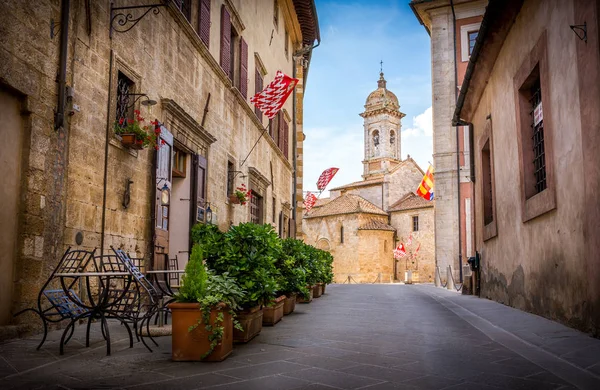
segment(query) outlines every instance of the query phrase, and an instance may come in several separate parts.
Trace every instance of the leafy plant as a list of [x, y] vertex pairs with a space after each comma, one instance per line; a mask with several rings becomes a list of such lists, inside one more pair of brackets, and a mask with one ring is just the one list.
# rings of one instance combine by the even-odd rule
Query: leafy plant
[[[224, 317], [223, 311], [227, 310], [232, 315], [234, 326], [238, 329], [243, 330], [240, 324], [236, 319], [235, 311], [240, 309], [239, 303], [246, 295], [233, 278], [226, 273], [217, 276], [213, 271], [206, 269], [203, 260], [202, 247], [197, 244], [193, 246], [191, 255], [182, 278], [182, 283], [178, 293], [175, 297], [176, 301], [191, 303], [198, 302], [200, 306], [201, 318], [199, 322], [188, 329], [191, 333], [198, 325], [204, 324], [210, 343], [210, 348], [201, 358], [205, 358], [212, 353], [223, 337], [225, 329], [223, 325]], [[212, 309], [218, 311], [215, 320], [211, 323], [210, 317]]]
[[301, 241], [291, 238], [287, 238], [282, 241], [282, 254], [276, 264], [280, 274], [279, 284], [281, 292], [287, 294], [297, 293], [303, 296], [308, 296], [309, 292], [307, 288], [307, 279], [306, 281], [307, 272], [302, 265], [302, 259], [300, 251], [302, 250], [305, 244]]
[[273, 297], [278, 288], [276, 279], [277, 271], [275, 264], [276, 259], [280, 256], [281, 248], [281, 241], [271, 225], [267, 224], [261, 225], [250, 223], [243, 223], [232, 227], [224, 235], [222, 250], [218, 255], [207, 257], [207, 266], [220, 274], [227, 273], [236, 280], [239, 285], [247, 293], [239, 304], [244, 308], [267, 304]]
[[114, 131], [116, 135], [129, 134], [135, 134], [136, 140], [146, 147], [150, 146], [158, 149], [157, 140], [161, 130], [158, 126], [158, 121], [152, 121], [148, 124], [144, 124], [145, 120], [140, 114], [140, 110], [134, 110], [135, 118], [133, 119], [121, 118], [114, 123]]
[[216, 225], [208, 224], [198, 223], [193, 226], [191, 234], [192, 242], [200, 245], [205, 258], [208, 264], [213, 264], [217, 258], [223, 255], [225, 240], [224, 232], [223, 234]]

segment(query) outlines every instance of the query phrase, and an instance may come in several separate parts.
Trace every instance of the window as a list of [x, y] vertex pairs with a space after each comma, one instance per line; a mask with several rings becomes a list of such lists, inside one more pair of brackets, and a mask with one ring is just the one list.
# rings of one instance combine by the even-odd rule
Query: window
[[283, 112], [279, 111], [269, 122], [269, 134], [274, 141], [287, 159], [289, 159], [289, 125], [285, 119]]
[[521, 182], [521, 201], [522, 221], [526, 222], [556, 208], [556, 198], [553, 174], [553, 166], [551, 112], [552, 108], [548, 103], [547, 99], [549, 80], [547, 58], [547, 43], [546, 32], [543, 32], [538, 41], [529, 54], [525, 56], [521, 65], [514, 77], [515, 96], [516, 100], [517, 135], [520, 167], [519, 171]]
[[234, 192], [234, 163], [228, 160], [227, 165], [227, 182], [226, 186], [227, 196], [232, 195]]
[[232, 30], [230, 14], [225, 5], [222, 5], [221, 12], [221, 36], [220, 59], [220, 63], [221, 67], [231, 80], [233, 80], [233, 76], [232, 71], [233, 67], [232, 48], [233, 43], [231, 42]]
[[497, 235], [497, 227], [495, 211], [495, 190], [494, 163], [492, 135], [492, 125], [491, 118], [489, 118], [483, 133], [479, 140], [478, 147], [481, 153], [481, 178], [480, 183], [483, 212], [483, 240], [485, 241]]
[[262, 224], [263, 216], [263, 198], [256, 192], [252, 190], [251, 193], [250, 211], [251, 215], [251, 222], [257, 224]]
[[[255, 95], [263, 90], [263, 75], [257, 65], [255, 72]], [[262, 123], [262, 112], [259, 108], [255, 106], [254, 110], [257, 117], [260, 122]]]
[[467, 62], [473, 50], [480, 26], [481, 23], [477, 22], [479, 23], [474, 23], [460, 26], [460, 42], [461, 56], [460, 60], [463, 62]]
[[472, 31], [467, 33], [468, 35], [469, 51], [468, 49], [469, 55], [469, 56], [472, 54], [478, 34], [478, 31]]
[[236, 86], [239, 90], [239, 77], [240, 75], [238, 66], [240, 62], [239, 53], [238, 48], [239, 50], [238, 42], [240, 37], [232, 26], [230, 36], [230, 62], [229, 77], [235, 87]]
[[395, 133], [396, 132], [392, 131], [390, 133], [390, 145], [394, 145], [395, 141]]
[[175, 148], [174, 151], [172, 175], [173, 177], [186, 178], [186, 168], [187, 154], [178, 149]]
[[342, 226], [340, 226], [340, 243], [344, 243], [344, 227]]
[[412, 219], [413, 226], [413, 230], [414, 232], [419, 231], [419, 220], [418, 216], [413, 216]]
[[133, 119], [133, 104], [131, 105], [129, 104], [130, 98], [130, 94], [134, 92], [134, 82], [131, 80], [121, 72], [118, 72], [117, 87], [117, 98], [116, 117], [117, 121], [121, 119]]
[[208, 49], [210, 38], [210, 6], [211, 0], [201, 0], [199, 5], [198, 22], [198, 33], [202, 41]]
[[175, 3], [187, 20], [190, 21], [191, 19], [191, 0], [176, 0]]
[[276, 221], [276, 199], [274, 196], [272, 199], [272, 222], [275, 223]]
[[274, 9], [273, 20], [276, 30], [278, 27], [278, 18], [279, 10], [278, 1], [276, 0], [274, 0]]
[[284, 45], [285, 55], [287, 59], [289, 56], [289, 35], [287, 29], [285, 29], [285, 41]]

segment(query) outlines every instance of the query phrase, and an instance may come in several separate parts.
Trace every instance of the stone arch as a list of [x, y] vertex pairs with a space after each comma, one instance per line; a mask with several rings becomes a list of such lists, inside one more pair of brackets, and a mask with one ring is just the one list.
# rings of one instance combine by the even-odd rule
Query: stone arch
[[326, 238], [321, 238], [319, 239], [318, 239], [316, 244], [316, 248], [321, 249], [326, 251], [330, 251], [331, 250], [331, 246], [330, 241]]

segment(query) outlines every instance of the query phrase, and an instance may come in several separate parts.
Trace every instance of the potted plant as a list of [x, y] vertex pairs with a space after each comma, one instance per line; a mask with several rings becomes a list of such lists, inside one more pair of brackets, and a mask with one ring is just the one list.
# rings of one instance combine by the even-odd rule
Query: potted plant
[[263, 309], [263, 313], [262, 324], [268, 326], [273, 326], [277, 323], [283, 318], [284, 312], [284, 305], [286, 297], [285, 295], [281, 295], [276, 298], [271, 300]]
[[227, 273], [236, 280], [239, 285], [245, 292], [244, 297], [238, 302], [242, 309], [236, 312], [238, 320], [242, 326], [243, 331], [234, 330], [234, 342], [247, 342], [260, 333], [262, 329], [262, 305], [269, 303], [277, 290], [275, 260], [281, 249], [281, 241], [270, 224], [261, 225], [250, 223], [244, 223], [231, 227], [224, 235], [224, 241], [220, 255], [207, 258], [207, 266], [219, 273]]
[[154, 147], [158, 149], [157, 138], [161, 131], [157, 121], [152, 121], [148, 124], [144, 124], [145, 120], [140, 114], [140, 110], [134, 110], [135, 118], [133, 119], [121, 118], [114, 123], [114, 131], [124, 146], [134, 149], [142, 149], [146, 147]]
[[231, 203], [244, 205], [250, 200], [251, 196], [251, 190], [247, 190], [246, 186], [242, 183], [239, 187], [236, 188], [235, 192], [231, 195], [230, 195], [229, 199]]
[[207, 271], [203, 262], [202, 248], [198, 245], [194, 245], [190, 258], [183, 275], [181, 285], [174, 302], [168, 305], [172, 313], [172, 361], [223, 361], [233, 350], [233, 329], [241, 327], [235, 317], [234, 310], [239, 309], [238, 302], [244, 297], [244, 292], [228, 274], [217, 275], [212, 271]]
[[308, 296], [309, 292], [306, 286], [306, 272], [301, 263], [302, 251], [305, 244], [301, 241], [291, 238], [287, 238], [282, 241], [282, 255], [278, 260], [276, 264], [280, 275], [278, 282], [281, 291], [286, 297], [284, 304], [284, 315], [287, 315], [294, 311], [298, 294], [304, 296]]

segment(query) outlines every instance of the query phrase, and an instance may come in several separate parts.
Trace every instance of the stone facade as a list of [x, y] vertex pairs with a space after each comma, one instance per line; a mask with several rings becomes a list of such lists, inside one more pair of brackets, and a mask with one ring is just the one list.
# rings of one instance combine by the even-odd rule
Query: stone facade
[[[600, 188], [600, 137], [600, 89], [600, 3], [596, 1], [552, 1], [512, 1], [507, 4], [492, 0], [483, 21], [488, 23], [487, 33], [478, 38], [480, 49], [477, 62], [470, 66], [472, 76], [469, 88], [463, 88], [464, 104], [457, 109], [456, 116], [473, 124], [475, 144], [476, 204], [476, 245], [481, 254], [481, 295], [523, 310], [529, 311], [596, 335], [600, 335], [600, 255], [598, 242], [600, 213], [597, 198]], [[537, 187], [533, 173], [534, 149], [528, 142], [539, 125], [543, 126], [545, 159], [545, 186]], [[587, 24], [587, 41], [582, 40], [572, 31], [562, 26]], [[528, 99], [539, 87], [543, 113], [532, 118], [530, 110], [539, 113], [537, 100]]]
[[[9, 313], [34, 305], [39, 289], [68, 246], [107, 252], [111, 246], [119, 247], [157, 267], [163, 258], [178, 256], [180, 268], [185, 266], [189, 245], [189, 227], [211, 207], [214, 221], [221, 229], [256, 218], [258, 222], [272, 223], [284, 235], [289, 235], [294, 202], [292, 188], [301, 188], [302, 177], [293, 171], [296, 153], [293, 132], [301, 132], [304, 71], [310, 57], [310, 41], [318, 38], [316, 19], [296, 14], [314, 6], [311, 1], [291, 0], [252, 2], [237, 0], [211, 0], [209, 18], [199, 10], [200, 2], [169, 2], [156, 13], [150, 12], [128, 32], [110, 31], [110, 2], [71, 2], [70, 9], [61, 11], [60, 0], [0, 4], [0, 10], [11, 22], [2, 26], [1, 107], [13, 107], [21, 115], [11, 116], [13, 142], [22, 151], [11, 157], [21, 183], [13, 185], [14, 201], [10, 213], [16, 216], [16, 245], [2, 244], [3, 257], [0, 269], [12, 270], [11, 299], [1, 301], [0, 327], [13, 335], [38, 322], [30, 315], [11, 319]], [[156, 119], [164, 126], [162, 139], [171, 140], [158, 149], [133, 150], [123, 146], [112, 130], [117, 117], [117, 98], [124, 79], [130, 92], [147, 95], [130, 104], [148, 121]], [[258, 88], [256, 72], [260, 72], [265, 87], [279, 70], [301, 79], [298, 92], [286, 102], [279, 117], [280, 128], [261, 136], [269, 121], [263, 116], [259, 119], [249, 101]], [[42, 20], [52, 19], [56, 22], [67, 11], [70, 19], [60, 29], [66, 31], [66, 84], [68, 88], [65, 121], [55, 130], [54, 112], [58, 96], [56, 78], [61, 41], [60, 33], [51, 38], [48, 28], [36, 28]], [[242, 183], [256, 192], [258, 213], [253, 217], [250, 206], [231, 205], [227, 194]], [[162, 207], [156, 200], [163, 185], [171, 190], [171, 204]], [[230, 68], [223, 62], [223, 34], [231, 39]], [[114, 7], [137, 5], [141, 2], [114, 1]], [[159, 103], [153, 106], [140, 105], [149, 98]], [[139, 16], [143, 10], [125, 10]], [[176, 176], [170, 168], [182, 168]], [[208, 36], [200, 29], [208, 25]], [[230, 24], [231, 35], [224, 33]], [[302, 33], [312, 31], [312, 37]]]
[[460, 271], [460, 264], [466, 264], [467, 257], [474, 255], [474, 234], [473, 223], [470, 142], [469, 130], [467, 126], [453, 127], [452, 118], [456, 103], [457, 92], [462, 82], [470, 54], [469, 38], [473, 39], [472, 33], [477, 33], [488, 0], [437, 0], [425, 2], [414, 0], [410, 4], [419, 20], [425, 27], [431, 38], [432, 93], [433, 127], [433, 163], [435, 170], [434, 178], [435, 209], [436, 265], [440, 268], [442, 281], [446, 281], [446, 269], [451, 265], [455, 279], [458, 283]]
[[[386, 82], [381, 72], [377, 89], [368, 96], [362, 116], [364, 120], [364, 180], [331, 189], [329, 199], [322, 199], [303, 219], [304, 240], [330, 251], [334, 257], [334, 281], [341, 283], [386, 283], [405, 280], [405, 272], [407, 268], [414, 272], [414, 281], [428, 282], [433, 280], [434, 260], [433, 203], [422, 199], [415, 201], [414, 194], [425, 174], [412, 158], [400, 160], [401, 142], [400, 135], [402, 114], [397, 97], [386, 88]], [[405, 243], [412, 234], [413, 244], [408, 248], [409, 254], [403, 259], [394, 262], [393, 250], [401, 243]], [[413, 225], [413, 217], [417, 217], [422, 223]]]

